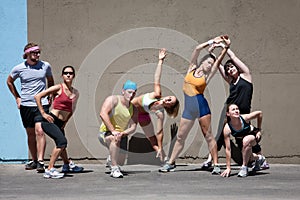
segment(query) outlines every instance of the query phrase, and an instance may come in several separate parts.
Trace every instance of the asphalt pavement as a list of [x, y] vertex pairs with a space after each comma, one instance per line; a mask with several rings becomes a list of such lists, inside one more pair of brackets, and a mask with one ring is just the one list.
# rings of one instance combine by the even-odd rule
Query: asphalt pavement
[[82, 199], [86, 200], [103, 199], [115, 199], [130, 200], [137, 199], [142, 200], [153, 199], [211, 199], [209, 200], [219, 199], [300, 199], [300, 165], [284, 164], [271, 164], [270, 169], [251, 174], [245, 178], [238, 178], [237, 174], [239, 170], [239, 166], [233, 166], [232, 175], [228, 178], [224, 178], [217, 175], [213, 175], [208, 171], [202, 171], [199, 164], [182, 164], [177, 167], [175, 172], [163, 173], [158, 172], [159, 165], [126, 165], [122, 167], [125, 177], [120, 179], [110, 178], [109, 171], [103, 164], [94, 163], [90, 164], [78, 164], [86, 169], [81, 173], [66, 174], [63, 179], [46, 179], [34, 170], [24, 170], [24, 164], [11, 164], [5, 163], [0, 165], [0, 199], [14, 199], [39, 200], [43, 199], [52, 200], [69, 200]]

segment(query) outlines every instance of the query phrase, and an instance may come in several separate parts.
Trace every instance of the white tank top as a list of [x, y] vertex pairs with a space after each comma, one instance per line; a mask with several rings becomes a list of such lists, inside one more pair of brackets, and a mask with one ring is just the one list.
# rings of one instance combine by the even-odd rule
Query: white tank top
[[149, 106], [153, 103], [159, 100], [157, 99], [153, 99], [149, 97], [150, 93], [146, 93], [143, 97], [142, 101], [142, 105], [144, 110], [149, 113], [150, 112], [150, 108]]

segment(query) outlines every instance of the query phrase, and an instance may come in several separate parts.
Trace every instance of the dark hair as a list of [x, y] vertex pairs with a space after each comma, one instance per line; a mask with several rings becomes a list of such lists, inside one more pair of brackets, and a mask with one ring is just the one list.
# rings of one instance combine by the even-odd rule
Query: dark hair
[[201, 58], [200, 62], [200, 66], [206, 59], [211, 58], [215, 61], [216, 61], [216, 59], [215, 55], [210, 53], [211, 54], [207, 54]]
[[[230, 106], [234, 105], [238, 106], [234, 103], [230, 103], [232, 104], [228, 104], [226, 109], [226, 113], [230, 112], [229, 111]], [[231, 118], [230, 117], [226, 115], [226, 121], [229, 122], [230, 122]]]
[[[35, 46], [38, 46], [38, 44], [34, 43], [30, 42], [32, 43], [28, 43], [24, 48], [24, 52], [28, 49]], [[27, 59], [27, 55], [25, 52], [23, 55], [23, 59]]]
[[177, 98], [176, 97], [176, 101], [174, 105], [170, 107], [164, 107], [164, 108], [166, 111], [169, 117], [170, 116], [172, 118], [174, 118], [178, 115], [180, 104]]
[[240, 69], [236, 66], [232, 59], [228, 59], [230, 60], [227, 60], [223, 67], [224, 67], [224, 71], [226, 76], [228, 76], [228, 73], [227, 68], [230, 64], [231, 65], [235, 66], [238, 72], [239, 73], [240, 73]]
[[73, 66], [68, 65], [64, 67], [63, 66], [62, 72], [62, 76], [64, 71], [66, 68], [71, 68], [74, 74], [73, 77], [75, 77], [75, 70]]

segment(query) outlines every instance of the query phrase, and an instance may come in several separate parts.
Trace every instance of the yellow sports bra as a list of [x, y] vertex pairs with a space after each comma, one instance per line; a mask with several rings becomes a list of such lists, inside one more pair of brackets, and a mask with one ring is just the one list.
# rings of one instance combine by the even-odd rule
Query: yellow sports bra
[[199, 94], [203, 94], [206, 87], [206, 81], [205, 76], [202, 76], [198, 78], [194, 76], [195, 69], [186, 75], [184, 79], [183, 90], [186, 95], [190, 96], [194, 96]]

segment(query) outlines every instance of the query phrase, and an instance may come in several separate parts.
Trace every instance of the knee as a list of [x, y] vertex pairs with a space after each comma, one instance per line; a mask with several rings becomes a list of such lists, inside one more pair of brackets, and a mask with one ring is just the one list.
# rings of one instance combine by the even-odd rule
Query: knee
[[254, 140], [254, 139], [249, 137], [245, 137], [243, 140], [243, 148], [252, 148]]
[[64, 136], [63, 138], [57, 139], [56, 144], [57, 148], [66, 148], [67, 146], [67, 140]]
[[42, 128], [37, 128], [35, 131], [36, 136], [43, 137], [44, 136], [44, 132]]
[[179, 134], [178, 136], [177, 134], [177, 142], [181, 144], [184, 144], [186, 139], [187, 138], [183, 136]]

